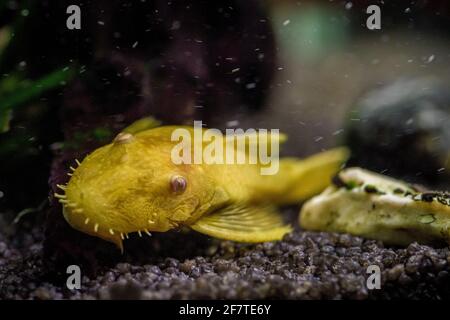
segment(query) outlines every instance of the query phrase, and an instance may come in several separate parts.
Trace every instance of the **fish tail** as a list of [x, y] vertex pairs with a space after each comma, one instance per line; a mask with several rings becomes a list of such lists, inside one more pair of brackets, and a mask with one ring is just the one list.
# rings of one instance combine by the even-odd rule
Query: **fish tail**
[[343, 166], [348, 159], [349, 155], [349, 150], [344, 147], [338, 147], [311, 156], [304, 159], [288, 158], [281, 159], [279, 171], [276, 177], [279, 183], [283, 185], [283, 191], [279, 198], [279, 204], [295, 204], [303, 201], [321, 192], [330, 184], [332, 179]]

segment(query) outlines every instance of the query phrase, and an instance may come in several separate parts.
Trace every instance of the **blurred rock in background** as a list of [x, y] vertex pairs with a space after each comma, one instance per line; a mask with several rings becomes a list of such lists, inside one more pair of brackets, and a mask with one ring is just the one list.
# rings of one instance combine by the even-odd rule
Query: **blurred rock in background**
[[356, 165], [435, 187], [450, 188], [450, 92], [445, 86], [434, 79], [403, 79], [376, 90], [371, 91], [357, 102], [348, 122], [346, 138], [346, 142], [352, 149], [353, 155], [349, 165]]

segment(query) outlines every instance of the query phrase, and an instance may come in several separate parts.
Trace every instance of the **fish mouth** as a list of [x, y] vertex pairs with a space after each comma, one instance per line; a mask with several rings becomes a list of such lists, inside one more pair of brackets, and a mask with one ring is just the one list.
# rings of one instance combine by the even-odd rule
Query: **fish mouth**
[[105, 226], [93, 220], [88, 216], [84, 214], [84, 211], [81, 211], [77, 208], [72, 208], [64, 204], [63, 209], [63, 215], [67, 223], [73, 228], [77, 230], [86, 234], [100, 238], [106, 241], [114, 243], [123, 253], [123, 240], [128, 237], [128, 235], [113, 229]]
[[158, 229], [158, 222], [149, 220], [147, 222], [147, 226], [143, 228], [135, 227], [125, 230], [112, 227], [99, 218], [100, 217], [99, 213], [102, 209], [97, 207], [93, 213], [88, 204], [86, 197], [85, 196], [83, 201], [84, 205], [81, 205], [78, 200], [83, 198], [82, 194], [76, 189], [70, 189], [68, 193], [66, 191], [68, 186], [62, 185], [56, 185], [65, 192], [61, 193], [55, 193], [54, 196], [61, 204], [63, 208], [62, 212], [65, 220], [72, 228], [89, 235], [100, 238], [106, 241], [114, 243], [123, 253], [123, 241], [129, 238], [129, 234], [135, 233], [141, 238], [143, 235], [152, 236], [151, 231], [164, 231]]
[[151, 237], [152, 233], [147, 229], [128, 231], [126, 232], [114, 229], [97, 222], [91, 219], [90, 217], [83, 215], [83, 212], [73, 212], [78, 209], [73, 209], [67, 206], [63, 206], [63, 215], [65, 219], [71, 227], [77, 230], [92, 236], [98, 237], [106, 241], [114, 243], [121, 251], [123, 254], [123, 242], [127, 239], [129, 239], [130, 235], [134, 233], [141, 237], [145, 235]]
[[[78, 203], [67, 195], [66, 193], [62, 194], [55, 193], [54, 195], [62, 206], [62, 210], [63, 216], [66, 221], [72, 228], [89, 235], [94, 236], [113, 243], [123, 252], [123, 245], [122, 241], [129, 235], [124, 233], [104, 225], [105, 224], [93, 219], [94, 215], [89, 214], [89, 210]], [[57, 186], [61, 189], [66, 190], [64, 185], [64, 189], [59, 185]]]

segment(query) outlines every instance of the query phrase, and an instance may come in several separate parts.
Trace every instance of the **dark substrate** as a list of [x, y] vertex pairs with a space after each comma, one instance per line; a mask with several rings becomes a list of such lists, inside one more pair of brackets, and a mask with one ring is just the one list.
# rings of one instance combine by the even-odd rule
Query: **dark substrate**
[[[119, 262], [109, 266], [102, 266], [95, 276], [82, 276], [82, 289], [70, 291], [66, 288], [65, 281], [54, 277], [43, 257], [42, 241], [43, 233], [35, 219], [26, 217], [16, 226], [0, 222], [0, 299], [250, 299], [366, 299], [425, 298], [442, 299], [450, 297], [450, 252], [448, 247], [438, 248], [413, 243], [406, 248], [389, 248], [379, 242], [341, 234], [319, 233], [296, 230], [279, 242], [250, 245], [215, 240], [195, 234], [179, 232], [159, 235], [152, 238], [134, 238], [128, 241], [125, 254], [119, 257]], [[373, 264], [379, 265], [382, 271], [381, 290], [368, 290], [366, 286], [367, 266]]]

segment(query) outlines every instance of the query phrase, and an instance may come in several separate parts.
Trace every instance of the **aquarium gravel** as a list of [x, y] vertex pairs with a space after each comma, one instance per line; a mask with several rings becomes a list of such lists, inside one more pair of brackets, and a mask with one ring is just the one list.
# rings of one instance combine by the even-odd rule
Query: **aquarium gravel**
[[[450, 297], [450, 255], [449, 248], [435, 248], [414, 243], [405, 248], [389, 248], [379, 242], [343, 234], [307, 232], [298, 230], [285, 236], [283, 241], [249, 245], [193, 237], [191, 245], [177, 249], [185, 256], [177, 259], [177, 252], [170, 253], [175, 257], [154, 255], [150, 259], [142, 252], [130, 250], [133, 254], [125, 254], [116, 265], [101, 267], [95, 276], [83, 276], [81, 290], [68, 290], [65, 285], [65, 278], [55, 279], [49, 276], [48, 264], [44, 263], [42, 246], [43, 232], [28, 221], [16, 229], [4, 224], [0, 228], [0, 299], [352, 299], [441, 298]], [[368, 290], [366, 286], [367, 266], [377, 264], [382, 270], [380, 290]], [[160, 241], [164, 246], [165, 238], [157, 237], [153, 239], [143, 239], [134, 241]]]

